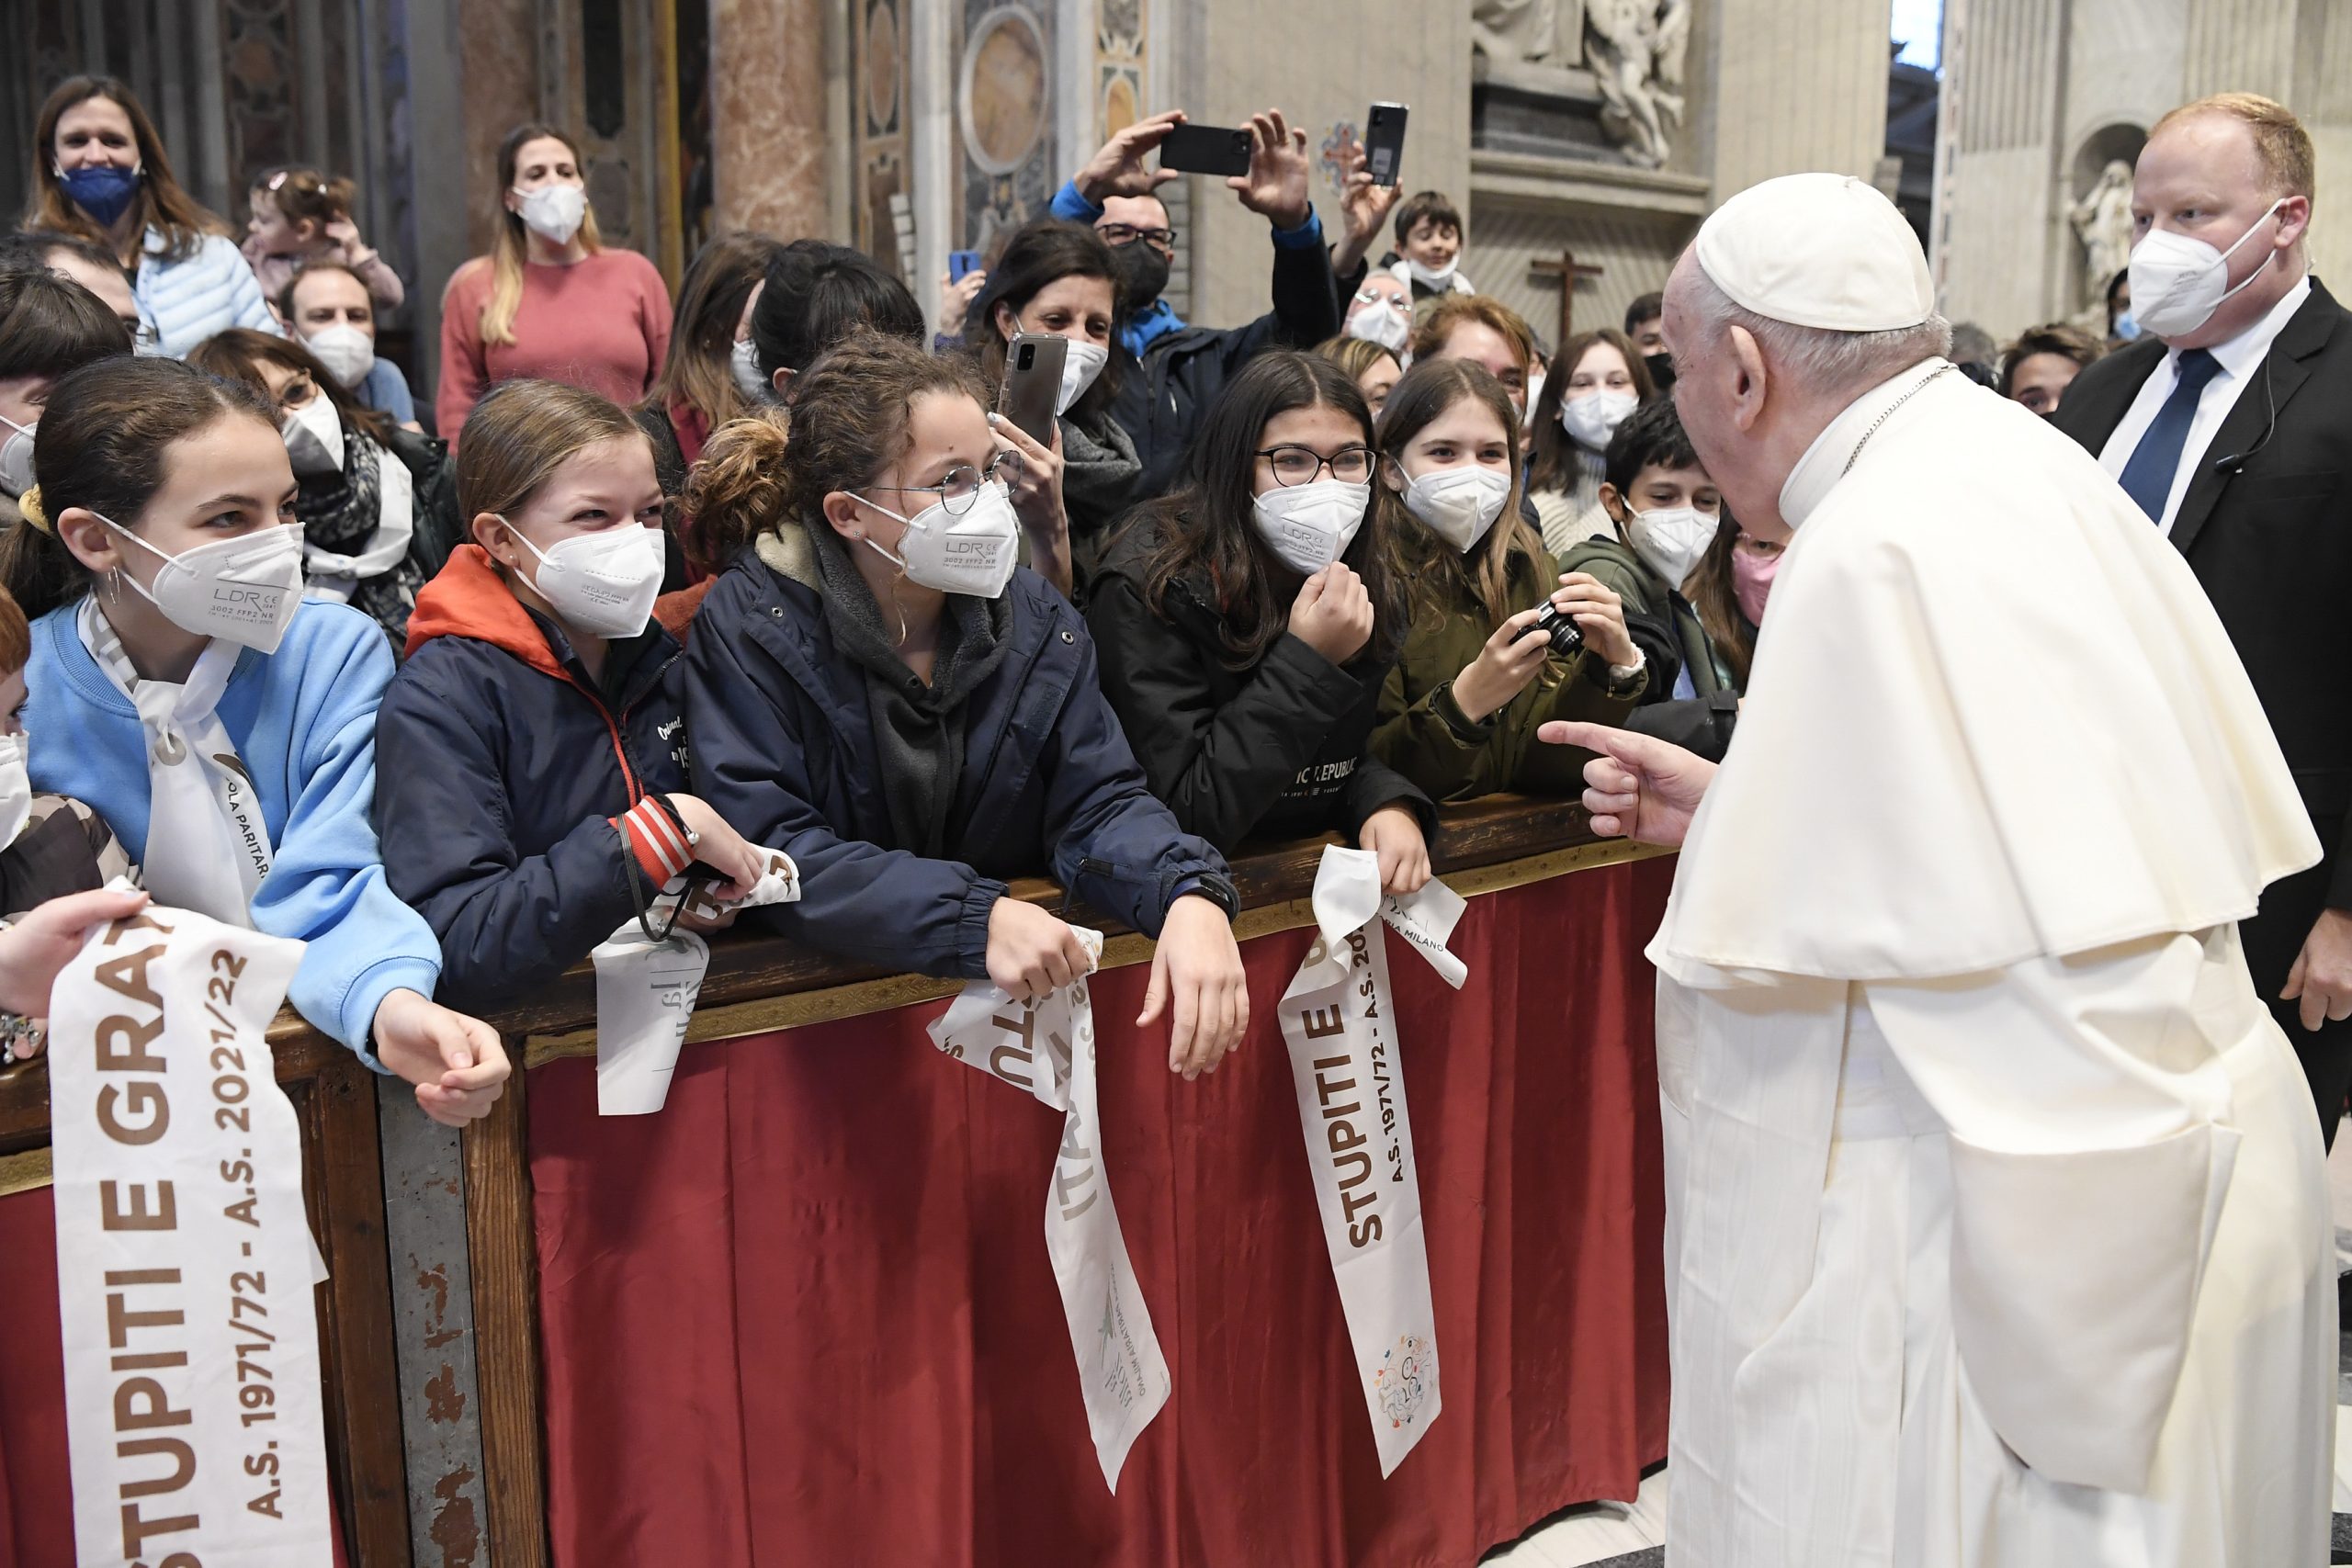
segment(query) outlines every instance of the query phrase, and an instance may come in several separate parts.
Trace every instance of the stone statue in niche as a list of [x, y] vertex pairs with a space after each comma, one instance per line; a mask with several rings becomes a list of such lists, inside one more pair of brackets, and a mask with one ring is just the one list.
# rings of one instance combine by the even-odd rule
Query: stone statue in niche
[[2093, 187], [2069, 209], [2068, 217], [2084, 249], [2086, 261], [2082, 305], [2103, 305], [2107, 287], [2115, 275], [2127, 268], [2135, 231], [2132, 209], [2132, 168], [2120, 159], [2109, 161]]
[[1670, 152], [1670, 134], [1683, 112], [1684, 67], [1690, 25], [1690, 0], [1586, 0], [1586, 56], [1603, 96], [1602, 129], [1636, 166], [1662, 167]]

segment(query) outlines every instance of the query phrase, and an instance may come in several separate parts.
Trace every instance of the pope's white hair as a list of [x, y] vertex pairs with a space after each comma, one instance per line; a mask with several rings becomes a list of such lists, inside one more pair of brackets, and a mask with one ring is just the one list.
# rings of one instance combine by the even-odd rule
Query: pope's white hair
[[1940, 314], [1933, 313], [1917, 325], [1887, 331], [1847, 332], [1802, 326], [1764, 317], [1736, 303], [1718, 287], [1701, 265], [1690, 266], [1689, 310], [1700, 325], [1703, 341], [1712, 343], [1734, 324], [1744, 328], [1755, 337], [1770, 368], [1793, 379], [1803, 388], [1820, 394], [1864, 390], [1928, 358], [1946, 355], [1951, 346], [1951, 326]]

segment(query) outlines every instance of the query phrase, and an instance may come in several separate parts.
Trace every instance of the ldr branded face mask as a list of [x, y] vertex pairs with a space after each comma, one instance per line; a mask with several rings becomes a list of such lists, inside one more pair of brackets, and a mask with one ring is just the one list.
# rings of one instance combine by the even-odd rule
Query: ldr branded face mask
[[1261, 533], [1279, 558], [1301, 575], [1312, 575], [1340, 558], [1363, 525], [1371, 492], [1370, 481], [1351, 483], [1327, 478], [1298, 486], [1276, 488], [1256, 495], [1253, 503], [1254, 520]]
[[9, 433], [0, 443], [0, 491], [14, 499], [34, 484], [33, 460], [37, 423], [20, 424], [1, 415], [0, 425], [6, 425]]
[[345, 458], [345, 439], [339, 414], [331, 400], [325, 395], [314, 395], [311, 402], [287, 413], [280, 428], [288, 450], [290, 464], [298, 477], [336, 475], [342, 473]]
[[1567, 433], [1579, 444], [1596, 452], [1605, 449], [1617, 425], [1638, 406], [1638, 400], [1631, 391], [1601, 390], [1579, 395], [1569, 395], [1560, 405], [1559, 417]]
[[567, 246], [582, 226], [587, 208], [587, 197], [583, 186], [558, 182], [526, 192], [517, 192], [518, 213], [526, 226], [555, 244]]
[[543, 553], [508, 520], [502, 518], [514, 536], [539, 562], [531, 584], [570, 627], [605, 638], [632, 637], [643, 630], [660, 592], [665, 563], [659, 531], [629, 523], [565, 538]]
[[1458, 552], [1467, 551], [1491, 529], [1510, 494], [1511, 480], [1509, 472], [1473, 464], [1435, 469], [1410, 479], [1402, 497], [1408, 509]]
[[355, 389], [366, 380], [375, 363], [372, 337], [359, 328], [345, 321], [325, 327], [304, 340], [304, 345], [328, 370], [337, 383], [346, 389]]
[[895, 553], [869, 537], [863, 542], [901, 570], [910, 581], [937, 592], [992, 600], [1002, 594], [1017, 565], [1019, 523], [1005, 485], [999, 481], [983, 482], [967, 509], [961, 515], [951, 513], [943, 499], [909, 518], [860, 496], [859, 500], [874, 510], [907, 526]]
[[2132, 310], [2139, 329], [2166, 339], [2184, 336], [2204, 326], [2222, 302], [2252, 284], [2264, 269], [2259, 265], [2233, 288], [2227, 285], [2228, 260], [2274, 217], [2286, 197], [2275, 203], [2225, 252], [2204, 242], [2164, 230], [2151, 230], [2132, 252], [2129, 267]]
[[1692, 507], [1684, 506], [1634, 512], [1628, 507], [1627, 536], [1636, 554], [1672, 588], [1679, 591], [1718, 533], [1719, 520]]
[[175, 626], [190, 633], [232, 641], [266, 654], [276, 651], [299, 607], [303, 583], [301, 528], [297, 525], [273, 525], [236, 537], [219, 540], [169, 555], [101, 514], [96, 514], [122, 538], [163, 560], [152, 585], [142, 586], [126, 570], [119, 575]]

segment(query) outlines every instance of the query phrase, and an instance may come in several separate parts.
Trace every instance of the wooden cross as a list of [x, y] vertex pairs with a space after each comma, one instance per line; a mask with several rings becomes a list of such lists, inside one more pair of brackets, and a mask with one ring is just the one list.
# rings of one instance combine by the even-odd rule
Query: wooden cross
[[1531, 279], [1545, 281], [1557, 280], [1559, 290], [1559, 327], [1555, 350], [1566, 343], [1573, 334], [1574, 289], [1578, 279], [1600, 277], [1604, 270], [1600, 265], [1577, 264], [1570, 251], [1563, 250], [1558, 261], [1539, 260], [1530, 264]]

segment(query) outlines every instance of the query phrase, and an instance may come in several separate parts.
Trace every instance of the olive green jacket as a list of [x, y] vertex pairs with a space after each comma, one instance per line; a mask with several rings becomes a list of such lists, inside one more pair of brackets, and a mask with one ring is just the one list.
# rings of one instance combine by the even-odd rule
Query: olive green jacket
[[[1452, 681], [1477, 657], [1494, 629], [1486, 611], [1460, 572], [1417, 571], [1425, 588], [1398, 661], [1386, 677], [1370, 744], [1373, 754], [1440, 801], [1462, 801], [1502, 791], [1573, 795], [1583, 789], [1582, 768], [1590, 752], [1539, 742], [1537, 727], [1555, 718], [1621, 725], [1645, 688], [1646, 671], [1615, 695], [1608, 690], [1608, 666], [1588, 650], [1568, 660], [1548, 659], [1534, 679], [1506, 705], [1478, 723], [1468, 720], [1452, 696]], [[1532, 608], [1559, 586], [1552, 558], [1540, 549], [1536, 558], [1514, 553], [1508, 576], [1510, 604]]]

